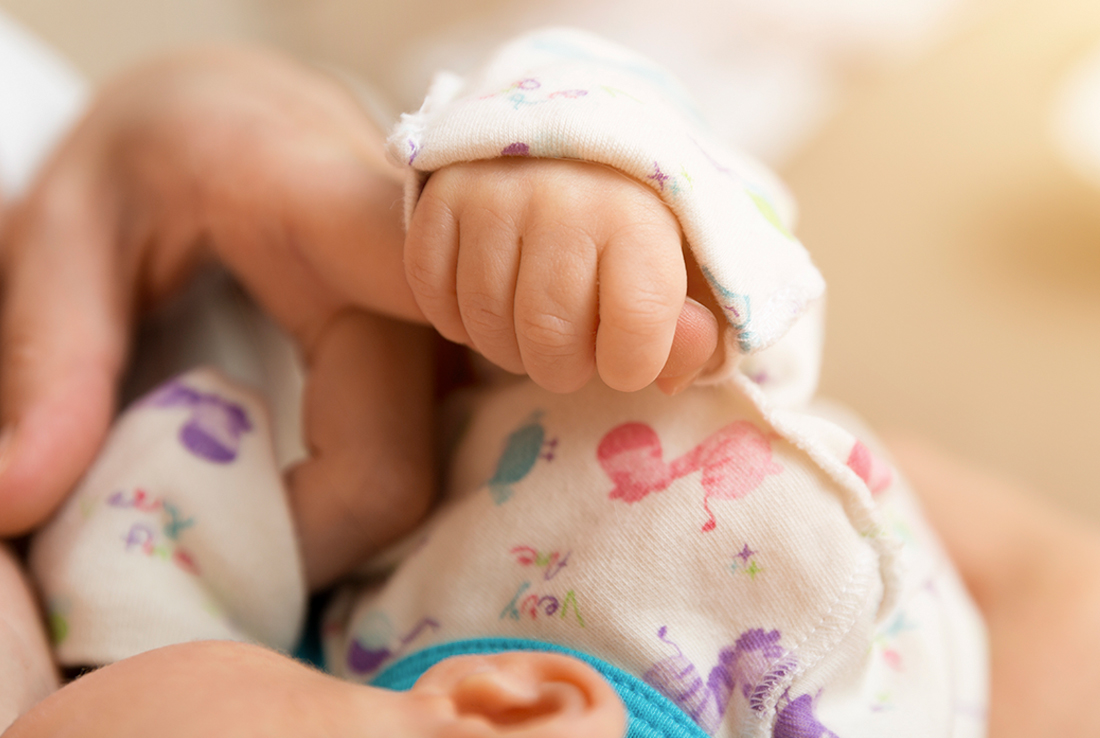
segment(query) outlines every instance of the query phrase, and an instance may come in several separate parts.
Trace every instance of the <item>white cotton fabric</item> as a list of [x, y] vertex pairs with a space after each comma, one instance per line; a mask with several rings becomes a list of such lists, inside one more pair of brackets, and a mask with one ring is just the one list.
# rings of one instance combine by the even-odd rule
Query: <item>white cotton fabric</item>
[[[806, 409], [768, 421], [749, 394], [733, 384], [694, 388], [670, 399], [653, 388], [634, 394], [615, 393], [597, 382], [570, 396], [554, 395], [523, 381], [481, 396], [451, 465], [447, 500], [411, 543], [413, 549], [382, 587], [348, 588], [326, 622], [326, 664], [340, 676], [366, 682], [402, 656], [436, 643], [491, 636], [532, 639], [563, 645], [603, 659], [651, 683], [715, 736], [980, 736], [984, 734], [986, 659], [983, 626], [946, 557], [923, 522], [909, 492], [877, 454], [839, 426]], [[634, 496], [617, 494], [624, 472], [641, 480]], [[830, 732], [790, 733], [792, 722]], [[887, 565], [886, 550], [897, 554], [898, 571]]]
[[55, 518], [34, 539], [28, 564], [44, 596], [58, 661], [64, 665], [103, 665], [158, 647], [186, 641], [217, 639], [260, 642], [287, 651], [296, 644], [304, 612], [305, 584], [279, 466], [275, 459], [268, 411], [259, 397], [214, 370], [195, 370], [165, 384], [132, 406], [115, 424], [98, 459]]

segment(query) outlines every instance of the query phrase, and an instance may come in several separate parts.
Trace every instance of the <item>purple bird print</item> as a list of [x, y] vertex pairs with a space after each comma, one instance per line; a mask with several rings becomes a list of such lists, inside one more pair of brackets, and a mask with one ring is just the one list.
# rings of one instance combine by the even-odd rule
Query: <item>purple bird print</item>
[[724, 718], [732, 698], [739, 690], [752, 707], [755, 692], [766, 685], [765, 674], [772, 679], [777, 677], [775, 665], [780, 665], [779, 677], [787, 670], [782, 663], [787, 653], [778, 643], [781, 635], [778, 630], [753, 629], [743, 632], [732, 646], [725, 647], [719, 652], [717, 664], [711, 669], [705, 680], [700, 671], [683, 653], [679, 646], [667, 638], [667, 626], [662, 626], [658, 632], [659, 639], [675, 648], [678, 653], [657, 663], [643, 675], [643, 680], [675, 703], [705, 731], [711, 733], [715, 732]]
[[191, 415], [180, 429], [179, 440], [190, 453], [209, 462], [222, 464], [231, 463], [238, 455], [241, 436], [254, 428], [243, 407], [211, 393], [205, 393], [190, 387], [175, 379], [151, 394], [142, 404], [157, 407], [183, 407], [191, 409]]
[[773, 733], [773, 738], [840, 738], [837, 734], [825, 727], [813, 713], [813, 705], [814, 699], [808, 694], [804, 694], [791, 701], [786, 695], [787, 703], [779, 711]]

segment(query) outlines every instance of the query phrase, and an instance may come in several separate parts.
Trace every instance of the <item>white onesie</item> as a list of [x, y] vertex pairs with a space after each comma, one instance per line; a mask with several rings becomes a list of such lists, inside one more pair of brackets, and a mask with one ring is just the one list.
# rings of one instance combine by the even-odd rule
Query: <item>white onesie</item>
[[[491, 388], [475, 399], [450, 465], [445, 498], [383, 583], [351, 586], [336, 599], [323, 627], [327, 667], [346, 678], [392, 686], [449, 653], [562, 647], [605, 667], [631, 710], [631, 735], [810, 736], [984, 736], [988, 664], [984, 630], [976, 611], [904, 484], [841, 411], [812, 401], [820, 357], [823, 281], [790, 229], [793, 209], [774, 177], [710, 137], [673, 80], [647, 60], [587, 34], [553, 29], [524, 37], [504, 48], [476, 78], [439, 77], [419, 114], [405, 117], [391, 139], [391, 152], [410, 168], [407, 215], [429, 173], [452, 162], [507, 156], [556, 156], [602, 162], [653, 186], [679, 218], [690, 247], [727, 316], [722, 359], [696, 386], [670, 399], [654, 389], [618, 394], [595, 380], [574, 395], [549, 394], [525, 380]], [[277, 492], [267, 496], [268, 513], [209, 494], [188, 498], [188, 479], [160, 471], [156, 490], [111, 462], [145, 432], [130, 430], [131, 441], [111, 439], [97, 467], [35, 547], [34, 568], [66, 629], [59, 651], [70, 664], [128, 656], [125, 648], [95, 650], [108, 637], [110, 608], [74, 570], [93, 554], [113, 561], [131, 557], [127, 586], [171, 568], [194, 579], [189, 607], [162, 607], [192, 617], [192, 636], [178, 617], [169, 636], [130, 637], [135, 644], [203, 637], [211, 630], [286, 645], [287, 622], [269, 623], [262, 614], [276, 607], [298, 615], [301, 605], [300, 579], [271, 580], [260, 597], [249, 594], [246, 578], [215, 573], [236, 566], [212, 538], [199, 539], [204, 519], [232, 519], [246, 537], [250, 520], [267, 519], [264, 536], [246, 539], [286, 557], [273, 533], [286, 527]], [[254, 407], [240, 390], [212, 374], [187, 375], [130, 411], [115, 433], [141, 427], [183, 449], [176, 456], [204, 470], [274, 466], [273, 455], [262, 447], [262, 410], [235, 417], [229, 407]], [[135, 519], [155, 514], [164, 553], [131, 537]], [[664, 728], [632, 707], [637, 693], [679, 716]], [[161, 506], [144, 512], [135, 489]]]

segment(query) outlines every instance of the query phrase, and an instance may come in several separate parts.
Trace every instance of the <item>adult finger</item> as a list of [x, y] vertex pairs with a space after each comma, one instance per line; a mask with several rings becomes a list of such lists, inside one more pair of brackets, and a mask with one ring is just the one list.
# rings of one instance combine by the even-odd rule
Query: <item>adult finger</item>
[[13, 215], [4, 234], [5, 288], [0, 336], [0, 535], [22, 534], [47, 517], [90, 464], [106, 432], [114, 404], [115, 386], [124, 361], [131, 296], [117, 260], [109, 258], [115, 227], [104, 219], [110, 210], [107, 193], [88, 179], [77, 175], [49, 180], [31, 197], [28, 207]]
[[349, 308], [335, 316], [307, 350], [308, 369], [303, 422], [310, 458], [293, 468], [288, 476], [292, 506], [306, 566], [307, 579], [313, 589], [324, 586], [415, 527], [431, 504], [434, 487], [432, 405], [431, 335], [429, 330]]

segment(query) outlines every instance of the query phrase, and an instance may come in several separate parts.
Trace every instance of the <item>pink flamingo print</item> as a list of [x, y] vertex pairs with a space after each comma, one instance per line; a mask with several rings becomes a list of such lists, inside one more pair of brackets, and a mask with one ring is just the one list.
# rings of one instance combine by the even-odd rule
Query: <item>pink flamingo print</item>
[[701, 483], [705, 493], [703, 505], [708, 517], [701, 531], [708, 532], [716, 528], [716, 520], [709, 503], [711, 498], [730, 500], [742, 498], [758, 487], [767, 475], [782, 473], [782, 467], [772, 460], [771, 445], [768, 437], [749, 421], [738, 421], [721, 428], [694, 448], [671, 462], [665, 462], [659, 437], [654, 429], [646, 423], [630, 422], [617, 426], [606, 434], [599, 444], [596, 455], [602, 467], [616, 485], [609, 496], [630, 503], [638, 502], [651, 493], [663, 491], [674, 481], [697, 471], [702, 471]]

